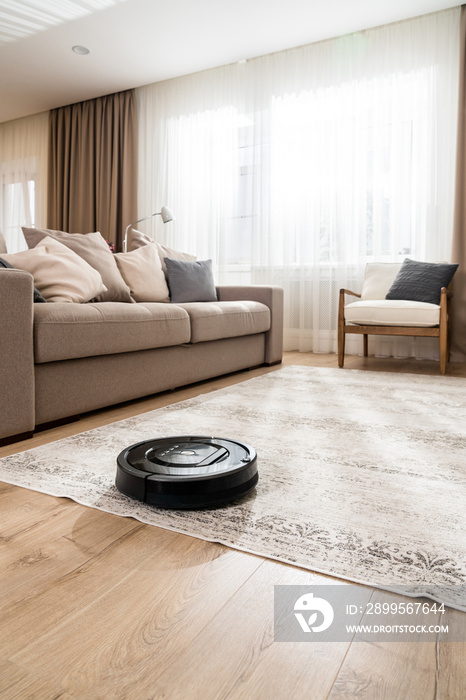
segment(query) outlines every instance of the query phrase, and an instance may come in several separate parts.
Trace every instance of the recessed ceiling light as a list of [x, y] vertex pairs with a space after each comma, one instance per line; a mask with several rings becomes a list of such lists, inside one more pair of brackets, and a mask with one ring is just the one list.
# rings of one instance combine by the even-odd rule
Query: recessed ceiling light
[[74, 52], [79, 55], [86, 55], [90, 53], [90, 49], [84, 46], [80, 45], [76, 45], [72, 47], [73, 52]]

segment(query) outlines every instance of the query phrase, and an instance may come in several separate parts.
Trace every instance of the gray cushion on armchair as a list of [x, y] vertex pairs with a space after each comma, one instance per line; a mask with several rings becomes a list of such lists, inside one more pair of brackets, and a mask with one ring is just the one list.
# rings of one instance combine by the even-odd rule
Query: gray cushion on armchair
[[406, 258], [403, 263], [396, 277], [385, 298], [389, 300], [408, 300], [440, 305], [440, 295], [442, 287], [448, 287], [458, 267], [458, 264], [438, 263], [421, 262]]

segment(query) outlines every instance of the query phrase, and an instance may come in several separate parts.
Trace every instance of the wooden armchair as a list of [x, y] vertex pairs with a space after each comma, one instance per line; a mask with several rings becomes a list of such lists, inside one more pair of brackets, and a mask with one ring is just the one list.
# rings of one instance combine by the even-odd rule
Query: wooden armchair
[[[345, 338], [347, 333], [363, 335], [363, 355], [368, 357], [368, 335], [418, 336], [439, 338], [440, 373], [445, 374], [448, 357], [448, 312], [447, 303], [450, 293], [445, 286], [441, 288], [439, 304], [400, 299], [392, 300], [385, 297], [401, 267], [399, 263], [369, 263], [366, 268], [363, 288], [361, 294], [345, 289], [340, 289], [338, 317], [338, 363], [340, 368], [344, 366]], [[346, 305], [345, 300], [347, 294], [359, 299]]]

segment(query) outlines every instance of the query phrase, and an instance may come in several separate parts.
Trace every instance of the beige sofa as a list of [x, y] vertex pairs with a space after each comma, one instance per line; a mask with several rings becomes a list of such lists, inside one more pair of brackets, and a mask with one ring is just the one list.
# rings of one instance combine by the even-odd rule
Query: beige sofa
[[118, 302], [76, 303], [33, 303], [33, 276], [25, 270], [0, 269], [0, 444], [29, 435], [39, 426], [97, 409], [250, 367], [282, 362], [283, 290], [274, 286], [226, 286], [217, 288], [218, 301], [181, 303], [140, 302], [131, 304]]

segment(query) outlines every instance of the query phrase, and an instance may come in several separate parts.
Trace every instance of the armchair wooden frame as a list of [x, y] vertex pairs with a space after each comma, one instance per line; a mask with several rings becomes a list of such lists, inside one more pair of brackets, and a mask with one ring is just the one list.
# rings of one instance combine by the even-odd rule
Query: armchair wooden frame
[[338, 319], [338, 366], [342, 368], [344, 364], [345, 342], [345, 337], [347, 333], [363, 335], [363, 351], [364, 357], [368, 357], [368, 335], [420, 336], [427, 337], [439, 337], [439, 345], [440, 373], [445, 375], [448, 358], [448, 297], [452, 295], [446, 287], [441, 288], [439, 325], [432, 327], [404, 326], [372, 325], [366, 325], [346, 324], [344, 311], [345, 307], [345, 294], [360, 298], [361, 294], [345, 289], [340, 289]]

